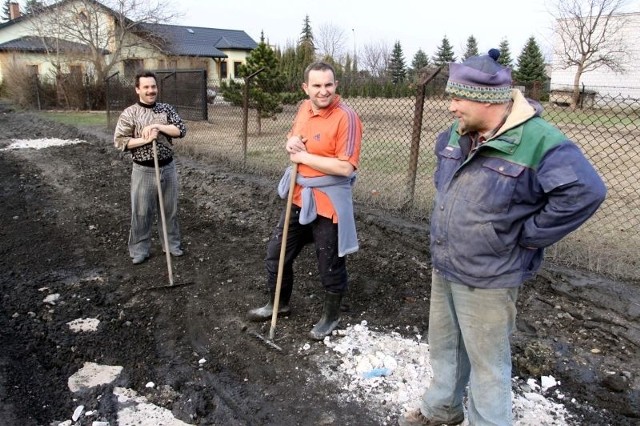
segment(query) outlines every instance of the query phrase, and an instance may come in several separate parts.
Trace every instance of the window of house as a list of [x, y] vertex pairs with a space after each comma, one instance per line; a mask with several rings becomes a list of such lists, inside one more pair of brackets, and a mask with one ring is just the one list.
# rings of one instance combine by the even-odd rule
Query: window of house
[[239, 74], [239, 70], [241, 65], [242, 65], [242, 62], [237, 61], [235, 62], [234, 63], [234, 67], [233, 76], [234, 78], [238, 78]]
[[164, 59], [160, 59], [157, 61], [158, 65], [158, 69], [166, 69], [166, 61]]
[[228, 75], [226, 74], [228, 73], [227, 68], [227, 63], [225, 62], [221, 62], [220, 65], [220, 78], [225, 79], [226, 79]]
[[175, 70], [176, 68], [177, 70], [177, 60], [170, 60], [169, 63], [169, 69]]
[[133, 79], [137, 73], [143, 69], [144, 65], [144, 61], [141, 59], [125, 59], [124, 62], [124, 77], [127, 79]]
[[27, 68], [30, 76], [38, 76], [38, 65], [28, 65]]

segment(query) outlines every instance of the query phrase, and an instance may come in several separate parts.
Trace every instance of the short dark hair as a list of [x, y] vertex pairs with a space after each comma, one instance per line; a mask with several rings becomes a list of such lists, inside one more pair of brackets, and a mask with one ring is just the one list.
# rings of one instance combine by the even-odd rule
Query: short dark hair
[[307, 84], [309, 80], [309, 75], [310, 71], [325, 71], [330, 70], [332, 73], [335, 80], [336, 75], [334, 67], [330, 64], [326, 62], [322, 61], [318, 61], [312, 63], [307, 66], [304, 72], [304, 80]]
[[135, 77], [135, 87], [139, 89], [140, 79], [143, 78], [147, 77], [150, 78], [154, 78], [157, 84], [157, 77], [155, 73], [151, 71], [145, 70], [141, 70], [143, 71], [138, 72]]

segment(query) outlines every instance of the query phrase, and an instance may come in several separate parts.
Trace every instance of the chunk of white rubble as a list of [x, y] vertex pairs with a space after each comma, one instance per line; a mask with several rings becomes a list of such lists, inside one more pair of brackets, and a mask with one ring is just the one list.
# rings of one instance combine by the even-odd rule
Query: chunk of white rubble
[[95, 318], [80, 318], [71, 321], [67, 323], [71, 330], [72, 331], [77, 333], [80, 332], [92, 332], [97, 331], [98, 326], [101, 322]]
[[71, 376], [68, 380], [68, 386], [71, 391], [75, 393], [84, 388], [91, 388], [105, 384], [111, 383], [116, 380], [124, 368], [120, 366], [105, 366], [90, 362], [85, 362], [82, 368]]
[[72, 417], [73, 422], [77, 422], [79, 419], [81, 415], [84, 410], [84, 406], [82, 404], [75, 409], [73, 414]]
[[557, 386], [557, 382], [553, 376], [542, 376], [541, 379], [541, 386], [543, 391], [544, 391], [552, 387], [553, 387]]
[[49, 304], [54, 306], [59, 299], [60, 297], [60, 294], [56, 293], [55, 294], [51, 294], [47, 296], [43, 299], [43, 303]]
[[175, 418], [169, 410], [155, 405], [151, 403], [143, 396], [139, 396], [133, 389], [117, 387], [112, 391], [117, 398], [118, 406], [118, 425], [125, 425], [148, 426], [189, 426], [189, 424]]

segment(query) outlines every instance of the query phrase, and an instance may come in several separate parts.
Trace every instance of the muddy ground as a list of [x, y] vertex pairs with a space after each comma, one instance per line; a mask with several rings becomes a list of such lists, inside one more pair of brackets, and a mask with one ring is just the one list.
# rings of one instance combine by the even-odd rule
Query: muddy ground
[[[186, 256], [172, 260], [176, 284], [189, 284], [170, 289], [151, 288], [169, 283], [165, 260], [157, 240], [150, 261], [134, 267], [125, 248], [129, 226], [129, 160], [113, 150], [109, 135], [99, 129], [77, 129], [44, 121], [26, 113], [0, 112], [0, 149], [14, 139], [44, 138], [86, 139], [89, 143], [47, 149], [0, 151], [0, 425], [47, 425], [68, 418], [80, 401], [95, 401], [84, 409], [96, 411], [97, 417], [116, 424], [116, 406], [109, 388], [115, 385], [132, 388], [188, 423], [207, 425], [376, 425], [384, 408], [335, 399], [336, 388], [320, 376], [315, 358], [327, 351], [322, 343], [310, 343], [306, 335], [320, 315], [322, 294], [311, 249], [305, 249], [296, 267], [297, 280], [293, 298], [294, 315], [278, 320], [277, 343], [284, 351], [271, 349], [251, 333], [268, 334], [268, 327], [245, 323], [244, 312], [265, 302], [263, 263], [265, 244], [283, 203], [275, 194], [275, 179], [237, 173], [225, 166], [182, 157], [178, 159], [181, 184], [180, 217]], [[548, 265], [535, 280], [525, 286], [519, 300], [518, 329], [514, 336], [514, 374], [523, 377], [552, 375], [561, 382], [566, 402], [573, 398], [583, 403], [567, 405], [583, 425], [631, 425], [640, 423], [640, 295], [639, 283], [626, 283]], [[395, 219], [393, 214], [358, 206], [357, 213], [361, 250], [349, 258], [350, 282], [349, 309], [344, 315], [343, 324], [367, 320], [370, 326], [382, 331], [427, 330], [429, 277], [426, 224]], [[105, 385], [79, 397], [68, 390], [67, 379], [87, 362], [124, 366], [124, 373], [115, 384]], [[97, 333], [72, 333], [66, 323], [78, 318], [97, 318], [102, 322]], [[43, 303], [47, 294], [62, 295], [55, 305]], [[304, 353], [295, 350], [308, 342], [312, 348]], [[150, 381], [164, 386], [153, 389], [144, 387]]]

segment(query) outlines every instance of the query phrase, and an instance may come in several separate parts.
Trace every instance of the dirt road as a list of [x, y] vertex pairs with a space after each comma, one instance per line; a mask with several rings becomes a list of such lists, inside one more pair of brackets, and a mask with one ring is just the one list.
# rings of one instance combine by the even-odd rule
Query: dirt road
[[[150, 288], [168, 282], [165, 261], [157, 240], [150, 261], [138, 266], [132, 265], [126, 247], [129, 225], [129, 190], [130, 162], [113, 149], [108, 135], [46, 122], [26, 113], [0, 112], [0, 149], [15, 139], [46, 138], [83, 139], [89, 142], [49, 149], [0, 150], [0, 254], [0, 424], [29, 426], [67, 419], [81, 398], [96, 417], [117, 425], [113, 386], [126, 386], [146, 396], [151, 402], [171, 410], [175, 417], [191, 424], [244, 425], [360, 425], [395, 424], [396, 412], [383, 421], [384, 408], [336, 398], [337, 389], [319, 374], [316, 359], [326, 353], [325, 345], [308, 341], [307, 334], [320, 315], [321, 291], [311, 249], [303, 252], [296, 266], [297, 279], [293, 299], [294, 315], [278, 322], [278, 342], [283, 352], [271, 349], [250, 333], [267, 334], [269, 328], [246, 323], [244, 313], [265, 301], [263, 261], [266, 241], [283, 203], [275, 193], [275, 180], [237, 173], [219, 164], [208, 164], [184, 157], [178, 159], [181, 184], [180, 217], [186, 255], [173, 261], [175, 282], [191, 284], [161, 291]], [[520, 296], [518, 330], [514, 337], [514, 375], [552, 375], [562, 382], [565, 401], [574, 398], [585, 403], [570, 405], [582, 425], [631, 425], [640, 422], [640, 286], [548, 266], [536, 280], [526, 285]], [[426, 335], [427, 327], [429, 278], [426, 225], [406, 222], [388, 213], [357, 207], [361, 251], [349, 258], [351, 286], [349, 311], [344, 314], [343, 325], [366, 319], [371, 327], [402, 333], [408, 327]], [[117, 383], [96, 387], [80, 395], [70, 392], [66, 380], [87, 362], [124, 366]], [[67, 322], [80, 318], [98, 318], [101, 324], [97, 333], [71, 333]], [[308, 342], [311, 348], [302, 353], [296, 349]], [[58, 294], [58, 300], [45, 302], [46, 297]], [[163, 387], [148, 388], [150, 380]]]

